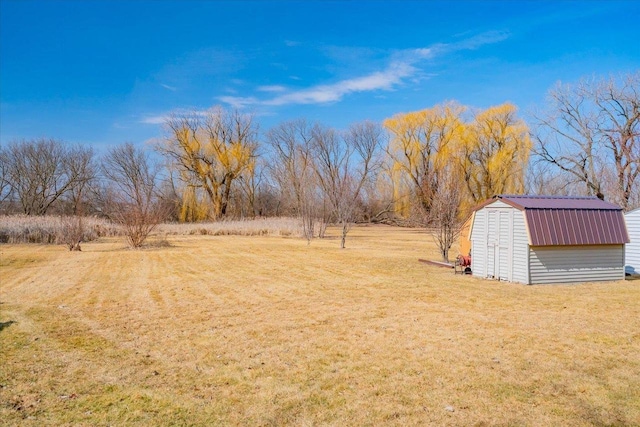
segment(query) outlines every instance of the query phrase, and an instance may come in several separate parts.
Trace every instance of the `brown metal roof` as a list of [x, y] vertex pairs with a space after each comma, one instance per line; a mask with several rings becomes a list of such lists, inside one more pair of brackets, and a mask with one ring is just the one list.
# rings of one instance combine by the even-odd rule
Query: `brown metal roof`
[[534, 246], [559, 245], [585, 245], [618, 244], [630, 243], [622, 210], [617, 206], [594, 197], [525, 196], [499, 195], [492, 200], [499, 199], [517, 209], [524, 211], [529, 232], [530, 244]]
[[609, 210], [561, 209], [525, 209], [525, 216], [529, 229], [531, 245], [582, 245], [615, 244], [630, 243], [622, 215], [622, 211]]
[[575, 209], [622, 210], [618, 205], [606, 202], [595, 197], [548, 196], [509, 195], [498, 195], [496, 197], [511, 205], [520, 209]]

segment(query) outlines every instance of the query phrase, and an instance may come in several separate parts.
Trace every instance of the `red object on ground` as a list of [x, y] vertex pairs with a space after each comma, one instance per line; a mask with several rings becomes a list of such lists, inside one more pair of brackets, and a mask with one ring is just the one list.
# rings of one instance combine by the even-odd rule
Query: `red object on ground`
[[459, 255], [458, 258], [458, 265], [464, 267], [470, 267], [471, 265], [471, 256]]

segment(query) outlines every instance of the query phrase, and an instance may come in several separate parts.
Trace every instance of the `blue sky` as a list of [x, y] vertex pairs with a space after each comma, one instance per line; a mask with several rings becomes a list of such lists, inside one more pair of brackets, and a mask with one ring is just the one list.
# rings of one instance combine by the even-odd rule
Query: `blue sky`
[[574, 82], [584, 77], [626, 73], [640, 69], [640, 1], [253, 1], [96, 1], [34, 1], [0, 0], [0, 143], [5, 144], [13, 139], [51, 137], [72, 143], [86, 143], [101, 148], [127, 141], [140, 144], [162, 135], [162, 119], [172, 112], [203, 110], [218, 105], [254, 113], [263, 131], [285, 120], [303, 117], [339, 128], [364, 119], [379, 121], [398, 112], [419, 110], [451, 99], [479, 109], [509, 101], [519, 106], [523, 117], [544, 104], [545, 94], [557, 81]]

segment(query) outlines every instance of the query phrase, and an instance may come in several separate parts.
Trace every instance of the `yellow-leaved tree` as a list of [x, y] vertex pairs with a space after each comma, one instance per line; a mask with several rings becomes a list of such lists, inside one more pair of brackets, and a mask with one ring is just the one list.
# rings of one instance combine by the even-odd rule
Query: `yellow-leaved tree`
[[524, 177], [531, 148], [528, 126], [516, 115], [517, 107], [508, 103], [480, 111], [469, 121], [465, 121], [466, 108], [454, 101], [431, 108], [414, 112], [398, 114], [384, 121], [384, 126], [388, 130], [390, 138], [387, 150], [391, 164], [390, 174], [395, 190], [396, 214], [405, 218], [410, 217], [429, 227], [440, 249], [444, 261], [448, 260], [448, 252], [459, 232], [461, 223], [471, 206], [496, 194], [507, 193], [521, 193], [524, 188]]
[[209, 205], [198, 192], [197, 186], [191, 185], [185, 185], [181, 194], [181, 205], [179, 213], [179, 220], [182, 222], [196, 222], [206, 220], [209, 216]]
[[174, 116], [166, 121], [167, 136], [164, 144], [159, 147], [159, 151], [171, 159], [179, 172], [186, 189], [183, 198], [183, 220], [196, 219], [202, 216], [203, 209], [198, 200], [198, 190], [205, 193], [209, 201], [209, 217], [217, 220], [226, 215], [235, 182], [245, 174], [253, 172], [257, 148], [257, 131], [251, 116], [241, 114], [237, 111], [228, 112], [218, 106], [204, 113], [194, 112], [188, 115]]
[[413, 200], [421, 211], [426, 213], [430, 212], [434, 198], [438, 192], [445, 174], [456, 173], [451, 169], [452, 160], [458, 153], [464, 131], [462, 116], [466, 108], [456, 103], [451, 102], [420, 111], [398, 114], [384, 121], [384, 126], [391, 135], [387, 151], [392, 163], [392, 177], [396, 191], [396, 202], [406, 211], [396, 213], [407, 215], [408, 204], [403, 199]]
[[524, 190], [524, 179], [528, 160], [532, 147], [527, 124], [517, 116], [517, 107], [509, 103], [491, 107], [476, 114], [472, 122], [467, 125], [463, 140], [462, 153], [461, 157], [463, 176], [472, 203], [476, 203], [492, 197], [498, 194], [519, 194]]

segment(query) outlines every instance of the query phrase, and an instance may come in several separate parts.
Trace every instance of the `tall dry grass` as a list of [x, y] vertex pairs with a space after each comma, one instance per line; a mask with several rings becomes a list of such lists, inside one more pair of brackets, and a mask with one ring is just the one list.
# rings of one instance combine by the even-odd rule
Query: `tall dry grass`
[[[222, 236], [234, 235], [245, 236], [265, 236], [302, 237], [303, 233], [301, 220], [294, 218], [283, 217], [281, 218], [271, 218], [194, 223], [166, 223], [158, 225], [153, 234], [162, 236], [173, 235], [199, 235]], [[0, 216], [0, 243], [11, 243], [66, 244], [65, 238], [68, 231], [69, 220], [73, 217], [11, 215], [13, 216]], [[82, 217], [82, 223], [84, 230], [82, 240], [86, 242], [93, 241], [100, 237], [123, 236], [123, 230], [121, 226], [105, 219], [90, 217]]]
[[299, 218], [280, 217], [276, 218], [268, 218], [237, 220], [228, 220], [213, 222], [189, 223], [169, 223], [161, 224], [157, 230], [159, 234], [174, 235], [200, 235], [223, 236], [231, 235], [250, 236], [267, 236], [302, 237], [303, 233], [302, 222]]
[[[66, 244], [65, 238], [69, 227], [69, 222], [73, 220], [73, 217], [49, 216], [4, 215], [0, 217], [0, 243], [11, 243]], [[82, 236], [82, 241], [88, 242], [95, 240], [100, 237], [107, 237], [121, 235], [121, 229], [107, 220], [99, 218], [89, 217], [82, 217], [82, 224], [83, 229]]]

